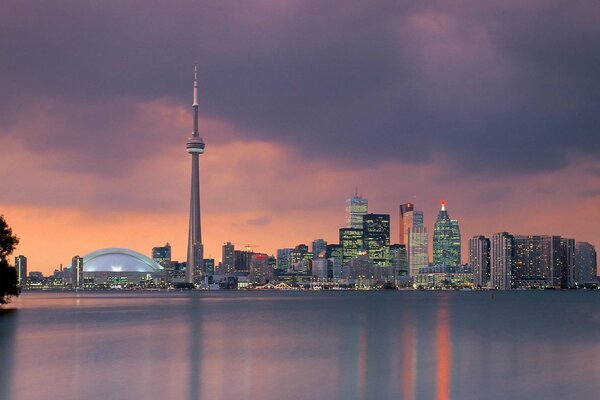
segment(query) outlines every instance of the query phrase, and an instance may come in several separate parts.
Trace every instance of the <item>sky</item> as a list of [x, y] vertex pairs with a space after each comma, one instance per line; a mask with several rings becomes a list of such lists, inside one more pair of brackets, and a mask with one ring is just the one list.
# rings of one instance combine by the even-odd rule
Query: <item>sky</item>
[[594, 0], [568, 2], [552, 0], [358, 1], [265, 0], [231, 1], [32, 1], [5, 0], [0, 7], [0, 212], [21, 240], [16, 253], [28, 256], [29, 270], [49, 273], [72, 258], [103, 247], [125, 247], [150, 255], [151, 248], [170, 242], [175, 260], [185, 261], [191, 162], [184, 145], [192, 130], [192, 83], [194, 62], [199, 68], [200, 132], [207, 146], [200, 162], [202, 228], [205, 255], [220, 260], [222, 244], [227, 241], [265, 253], [322, 238], [334, 244], [345, 221], [345, 199], [357, 191], [369, 200], [369, 211], [392, 215], [392, 241], [398, 241], [398, 204], [413, 201], [425, 214], [425, 223], [431, 231], [442, 198], [452, 219], [458, 219], [463, 237], [463, 262], [469, 236], [499, 232], [563, 235], [600, 246], [600, 23], [600, 3]]

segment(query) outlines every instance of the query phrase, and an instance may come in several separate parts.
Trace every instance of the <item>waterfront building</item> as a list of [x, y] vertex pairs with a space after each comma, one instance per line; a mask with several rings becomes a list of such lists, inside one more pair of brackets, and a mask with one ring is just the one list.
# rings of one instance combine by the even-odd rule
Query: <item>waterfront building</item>
[[490, 279], [490, 239], [483, 236], [474, 236], [469, 241], [469, 263], [472, 267], [473, 271], [473, 287], [487, 287]]
[[363, 216], [368, 213], [368, 200], [358, 195], [357, 191], [355, 191], [355, 195], [351, 198], [346, 200], [346, 227], [356, 229], [362, 229], [363, 225]]
[[226, 275], [233, 275], [235, 272], [235, 249], [234, 245], [230, 242], [226, 242], [222, 247], [222, 269], [221, 274]]
[[250, 258], [250, 268], [249, 279], [250, 283], [255, 284], [262, 284], [270, 282], [273, 278], [273, 269], [272, 265], [270, 261], [270, 257], [266, 254], [260, 253], [253, 253]]
[[576, 284], [583, 285], [595, 284], [598, 282], [597, 275], [597, 254], [595, 248], [592, 244], [585, 242], [576, 242], [576, 256], [574, 278]]
[[433, 238], [433, 263], [437, 265], [457, 266], [460, 265], [461, 248], [460, 233], [457, 220], [451, 220], [446, 209], [446, 203], [442, 201], [440, 210], [437, 217], [434, 227]]
[[170, 266], [171, 260], [171, 247], [168, 242], [163, 246], [152, 247], [152, 259], [164, 267]]
[[491, 241], [491, 255], [490, 259], [491, 277], [491, 286], [493, 289], [504, 290], [510, 290], [513, 286], [512, 278], [515, 267], [515, 244], [514, 237], [506, 232], [493, 234]]
[[413, 225], [413, 220], [414, 204], [410, 203], [406, 203], [399, 206], [399, 244], [404, 245], [408, 245], [408, 231]]
[[83, 286], [83, 258], [77, 255], [72, 258], [71, 268], [72, 276], [72, 282], [73, 286], [78, 288]]
[[193, 103], [192, 105], [194, 114], [193, 123], [193, 132], [186, 145], [187, 152], [191, 154], [192, 160], [191, 186], [189, 224], [186, 278], [186, 282], [193, 283], [196, 281], [196, 274], [202, 271], [203, 263], [203, 248], [201, 232], [200, 197], [199, 172], [199, 155], [204, 153], [205, 148], [205, 144], [199, 135], [198, 124], [198, 93], [197, 68], [196, 66], [194, 72]]
[[514, 237], [515, 251], [515, 266], [512, 279], [514, 287], [544, 287], [565, 288], [574, 285], [575, 243], [574, 239], [563, 238], [559, 236], [541, 235], [518, 235]]
[[473, 286], [473, 271], [471, 265], [465, 265], [454, 266], [442, 265], [430, 265], [424, 268], [421, 268], [415, 279], [415, 283], [418, 287], [434, 289], [450, 288], [471, 287]]
[[[80, 286], [84, 282], [88, 282], [92, 284], [98, 284], [117, 285], [123, 287], [131, 283], [136, 284], [151, 281], [157, 282], [166, 279], [166, 273], [164, 268], [153, 260], [140, 253], [128, 249], [118, 248], [107, 248], [94, 251], [81, 257], [74, 257], [71, 268], [73, 276], [76, 276], [76, 272], [72, 268], [76, 268], [80, 265], [83, 270], [83, 281], [80, 280]], [[79, 263], [78, 259], [82, 259], [82, 263]], [[76, 281], [72, 284], [77, 285]]]
[[361, 229], [353, 228], [341, 228], [339, 231], [339, 242], [342, 248], [342, 265], [348, 265], [349, 261], [354, 258], [358, 256], [359, 251], [363, 250], [363, 230], [361, 226]]
[[390, 224], [390, 215], [386, 214], [375, 214], [371, 213], [365, 215], [363, 218], [363, 249], [367, 251], [374, 264], [380, 266], [389, 266]]
[[365, 288], [370, 287], [375, 283], [376, 279], [375, 267], [372, 261], [366, 252], [361, 252], [357, 256], [351, 259], [348, 264], [342, 267], [342, 279], [346, 281], [347, 284], [354, 285], [358, 288]]
[[24, 287], [27, 283], [27, 258], [23, 255], [19, 255], [15, 257], [15, 263], [14, 265], [16, 269], [18, 281], [18, 285], [22, 287]]
[[324, 258], [325, 256], [327, 246], [327, 242], [325, 240], [321, 239], [317, 239], [312, 242], [312, 259]]

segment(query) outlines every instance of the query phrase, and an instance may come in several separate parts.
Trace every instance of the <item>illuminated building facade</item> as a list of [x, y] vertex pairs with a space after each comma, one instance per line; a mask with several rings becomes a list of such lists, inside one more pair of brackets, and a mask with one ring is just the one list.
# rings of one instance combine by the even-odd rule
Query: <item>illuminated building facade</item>
[[222, 247], [222, 269], [221, 274], [226, 275], [232, 275], [235, 271], [235, 249], [234, 245], [230, 242], [226, 242]]
[[483, 236], [475, 236], [469, 240], [469, 263], [473, 269], [473, 287], [487, 287], [490, 279], [490, 239]]
[[346, 200], [346, 224], [347, 228], [362, 229], [363, 225], [363, 216], [368, 213], [368, 200], [360, 196], [355, 191], [355, 195], [351, 198]]
[[171, 262], [171, 247], [168, 242], [163, 246], [152, 247], [152, 259], [164, 267], [170, 266]]
[[575, 264], [574, 279], [576, 284], [579, 285], [594, 284], [598, 282], [597, 275], [597, 254], [595, 248], [592, 244], [585, 242], [576, 242], [576, 251]]
[[324, 258], [326, 253], [327, 243], [325, 240], [321, 239], [317, 239], [312, 242], [312, 259]]
[[389, 266], [390, 225], [390, 215], [386, 214], [375, 214], [371, 213], [363, 215], [363, 249], [366, 250], [369, 256], [375, 265], [382, 266]]
[[409, 229], [408, 255], [409, 269], [409, 273], [412, 278], [417, 276], [420, 268], [427, 267], [429, 263], [428, 252], [428, 230], [422, 225], [415, 225]]
[[72, 278], [72, 283], [74, 287], [83, 287], [83, 258], [79, 256], [74, 256], [72, 259], [71, 269], [73, 280]]
[[446, 209], [446, 203], [443, 201], [434, 226], [433, 239], [433, 262], [435, 265], [460, 266], [461, 247], [460, 232], [457, 220], [451, 220]]
[[510, 290], [513, 286], [512, 280], [515, 267], [515, 242], [514, 237], [506, 232], [493, 234], [491, 241], [491, 255], [490, 259], [491, 277], [491, 287], [500, 290]]
[[400, 204], [399, 209], [400, 214], [399, 217], [399, 244], [408, 245], [408, 231], [413, 225], [413, 220], [414, 204], [410, 203]]
[[14, 264], [16, 269], [18, 281], [18, 285], [21, 286], [25, 286], [27, 282], [27, 258], [23, 255], [19, 255], [15, 257], [15, 264]]
[[363, 248], [363, 231], [362, 226], [360, 229], [354, 228], [341, 228], [339, 231], [339, 241], [342, 248], [342, 265], [348, 265], [351, 259], [357, 257], [359, 253]]

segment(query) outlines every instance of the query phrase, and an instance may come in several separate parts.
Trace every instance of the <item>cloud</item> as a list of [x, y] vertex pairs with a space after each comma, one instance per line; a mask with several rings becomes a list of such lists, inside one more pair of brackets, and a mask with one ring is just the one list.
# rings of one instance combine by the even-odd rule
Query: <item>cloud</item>
[[[201, 73], [201, 107], [204, 118], [228, 122], [248, 140], [271, 141], [296, 149], [309, 159], [330, 160], [346, 165], [370, 165], [392, 161], [416, 164], [434, 163], [440, 153], [446, 154], [449, 165], [467, 173], [513, 174], [564, 169], [571, 154], [595, 157], [600, 151], [600, 118], [596, 111], [600, 102], [600, 78], [599, 69], [600, 29], [592, 15], [597, 15], [598, 3], [591, 0], [567, 5], [562, 1], [482, 3], [477, 1], [438, 2], [388, 1], [328, 3], [314, 1], [250, 2], [243, 7], [226, 0], [218, 3], [181, 1], [174, 4], [110, 1], [99, 3], [59, 2], [49, 9], [33, 2], [12, 2], [0, 16], [3, 32], [0, 43], [3, 54], [11, 54], [0, 62], [0, 125], [3, 132], [22, 117], [36, 119], [41, 100], [51, 99], [63, 120], [60, 126], [39, 132], [32, 144], [55, 145], [86, 166], [91, 155], [107, 143], [117, 143], [107, 155], [111, 165], [122, 165], [125, 153], [133, 163], [142, 158], [142, 152], [131, 152], [133, 140], [123, 145], [124, 135], [136, 138], [147, 156], [158, 151], [159, 141], [149, 141], [135, 106], [137, 102], [167, 101], [188, 107], [191, 63], [198, 59]], [[107, 166], [92, 164], [86, 167], [97, 170]]]
[[247, 222], [248, 225], [259, 226], [264, 226], [270, 224], [272, 219], [268, 216], [264, 215], [256, 218], [250, 219]]

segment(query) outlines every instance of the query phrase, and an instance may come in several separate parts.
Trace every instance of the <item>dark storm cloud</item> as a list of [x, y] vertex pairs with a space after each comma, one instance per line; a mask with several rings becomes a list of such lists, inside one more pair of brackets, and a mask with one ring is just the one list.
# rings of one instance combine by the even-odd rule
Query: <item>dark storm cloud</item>
[[[66, 128], [53, 130], [43, 144], [46, 148], [79, 154], [97, 154], [114, 159], [113, 135], [119, 138], [120, 149], [132, 149], [141, 135], [125, 135], [127, 108], [105, 105], [166, 98], [189, 106], [191, 64], [198, 60], [201, 73], [202, 114], [232, 123], [250, 139], [274, 140], [292, 146], [309, 156], [368, 166], [379, 161], [428, 162], [441, 153], [454, 165], [473, 171], [508, 173], [553, 170], [564, 167], [570, 154], [597, 156], [600, 151], [600, 36], [598, 3], [594, 0], [577, 2], [552, 1], [534, 2], [511, 1], [488, 5], [478, 1], [436, 2], [409, 1], [271, 2], [134, 2], [37, 2], [5, 1], [0, 16], [0, 49], [3, 56], [0, 62], [0, 124], [7, 129], [23, 113], [36, 119], [37, 100], [47, 98], [66, 104], [89, 104], [89, 112], [68, 116]], [[171, 140], [181, 140], [182, 132], [169, 132]], [[73, 132], [87, 132], [86, 137], [73, 140]], [[148, 156], [131, 152], [128, 160]]]

